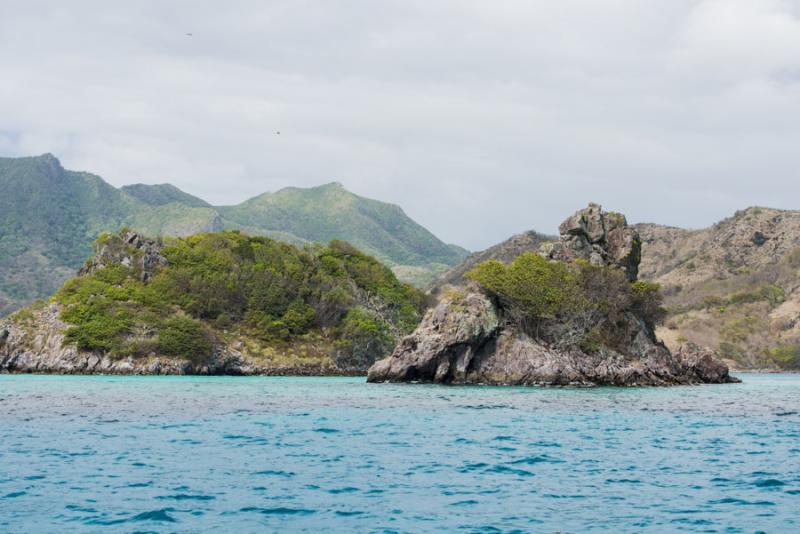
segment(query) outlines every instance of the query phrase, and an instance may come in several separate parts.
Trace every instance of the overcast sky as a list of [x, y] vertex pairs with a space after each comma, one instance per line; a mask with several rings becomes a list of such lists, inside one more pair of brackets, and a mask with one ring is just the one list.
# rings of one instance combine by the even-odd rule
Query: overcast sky
[[528, 228], [553, 233], [564, 217], [592, 200], [627, 214], [630, 222], [650, 221], [689, 227], [705, 226], [751, 204], [800, 209], [800, 0], [578, 0], [184, 1], [0, 1], [0, 157], [54, 153], [68, 169], [94, 171], [113, 184], [170, 182], [215, 204], [229, 204], [289, 185], [310, 186], [337, 180], [358, 194], [394, 203], [446, 241], [478, 250]]

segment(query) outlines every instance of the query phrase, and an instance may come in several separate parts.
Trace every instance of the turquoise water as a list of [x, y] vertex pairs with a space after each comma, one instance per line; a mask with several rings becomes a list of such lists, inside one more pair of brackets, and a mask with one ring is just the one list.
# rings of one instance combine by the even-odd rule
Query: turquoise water
[[348, 532], [756, 532], [800, 532], [800, 375], [743, 375], [744, 384], [654, 389], [553, 389], [366, 384], [359, 378], [102, 377], [10, 376], [0, 376], [0, 532]]

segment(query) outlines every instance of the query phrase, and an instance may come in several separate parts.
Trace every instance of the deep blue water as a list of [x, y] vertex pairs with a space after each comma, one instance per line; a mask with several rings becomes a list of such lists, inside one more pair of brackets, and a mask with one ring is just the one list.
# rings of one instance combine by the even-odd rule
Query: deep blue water
[[58, 376], [0, 376], [0, 532], [405, 532], [756, 532], [800, 532], [800, 375], [743, 375], [744, 384], [654, 389], [555, 389], [366, 384], [359, 378], [56, 377]]

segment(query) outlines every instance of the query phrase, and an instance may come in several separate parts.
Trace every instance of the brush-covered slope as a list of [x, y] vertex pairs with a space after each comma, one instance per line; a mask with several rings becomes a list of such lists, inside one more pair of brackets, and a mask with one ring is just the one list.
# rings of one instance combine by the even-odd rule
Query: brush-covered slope
[[714, 348], [741, 368], [771, 368], [800, 369], [800, 212], [755, 207], [738, 212], [733, 216], [705, 229], [687, 230], [651, 224], [636, 225], [643, 242], [640, 277], [661, 283], [670, 315], [658, 334], [673, 348], [685, 340]]
[[399, 207], [356, 196], [337, 185], [306, 189], [292, 188], [254, 198], [238, 206], [217, 208], [168, 184], [153, 185], [137, 184], [116, 189], [96, 175], [65, 170], [54, 156], [47, 154], [39, 157], [19, 158], [0, 158], [0, 310], [1, 316], [37, 298], [48, 296], [73, 274], [91, 251], [91, 242], [103, 231], [117, 231], [126, 227], [151, 235], [181, 236], [225, 229], [239, 229], [254, 235], [263, 235], [298, 245], [340, 239], [347, 240], [390, 265], [402, 279], [421, 285], [461, 260], [467, 254], [463, 249], [445, 244], [406, 216]]
[[425, 266], [439, 264], [443, 266], [453, 265], [460, 262], [468, 252], [458, 247], [445, 244], [427, 230], [408, 217], [399, 206], [361, 197], [350, 192], [338, 183], [331, 183], [323, 186], [308, 188], [286, 188], [274, 193], [265, 193], [236, 206], [220, 207], [219, 211], [228, 224], [233, 223], [251, 231], [257, 230], [286, 233], [308, 241], [326, 242], [332, 239], [345, 240], [367, 253], [390, 265]]
[[96, 254], [81, 270], [79, 275], [67, 281], [48, 304], [44, 303], [20, 310], [0, 326], [0, 371], [14, 372], [264, 374], [307, 373], [317, 374], [363, 372], [377, 359], [389, 353], [400, 336], [409, 333], [417, 324], [426, 299], [420, 291], [399, 282], [388, 268], [343, 241], [300, 248], [264, 237], [251, 237], [233, 231], [201, 234], [184, 238], [148, 239], [128, 231], [118, 234], [104, 234], [95, 242]]

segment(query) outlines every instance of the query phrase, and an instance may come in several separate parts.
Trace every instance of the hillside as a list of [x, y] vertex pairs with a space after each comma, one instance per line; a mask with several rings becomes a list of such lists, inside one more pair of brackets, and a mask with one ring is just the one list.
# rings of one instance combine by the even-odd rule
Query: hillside
[[123, 186], [119, 189], [130, 196], [148, 205], [159, 206], [175, 202], [190, 207], [211, 207], [211, 205], [201, 199], [184, 192], [170, 184], [135, 184]]
[[219, 217], [212, 208], [195, 208], [179, 203], [151, 206], [110, 185], [96, 175], [65, 170], [54, 156], [47, 154], [39, 157], [21, 158], [0, 158], [0, 236], [0, 314], [6, 313], [33, 299], [50, 295], [69, 276], [73, 274], [91, 252], [91, 242], [104, 230], [117, 230], [125, 226], [131, 226], [153, 234], [171, 234], [180, 235], [218, 229]]
[[733, 216], [705, 229], [687, 230], [651, 224], [636, 225], [643, 241], [640, 277], [660, 283], [665, 295], [665, 303], [670, 313], [664, 327], [657, 332], [672, 348], [686, 340], [714, 348], [741, 368], [800, 368], [800, 212], [755, 207], [738, 212]]
[[254, 235], [263, 235], [298, 245], [340, 239], [349, 241], [388, 264], [404, 279], [421, 284], [460, 261], [467, 254], [464, 250], [444, 243], [406, 216], [399, 207], [357, 196], [336, 185], [305, 189], [291, 188], [260, 196], [236, 206], [216, 207], [169, 184], [152, 185], [138, 184], [115, 188], [94, 174], [65, 170], [52, 154], [37, 157], [17, 158], [0, 158], [0, 266], [0, 316], [38, 298], [49, 296], [78, 269], [91, 251], [91, 243], [103, 231], [117, 231], [126, 227], [151, 235], [184, 236], [202, 232], [239, 229]]
[[[669, 315], [656, 332], [674, 352], [687, 341], [716, 350], [737, 369], [800, 369], [800, 212], [761, 208], [748, 208], [706, 229], [690, 230], [654, 224], [634, 224], [642, 240], [642, 254], [639, 272], [639, 279], [660, 283]], [[484, 251], [472, 254], [461, 264], [444, 273], [431, 286], [435, 293], [442, 285], [463, 285], [465, 273], [481, 262], [495, 259], [507, 264], [523, 252], [543, 251], [542, 245], [555, 239], [532, 231], [517, 235]]]
[[416, 327], [427, 300], [422, 292], [399, 282], [388, 268], [343, 241], [300, 248], [264, 237], [250, 237], [235, 231], [200, 234], [184, 238], [148, 239], [128, 230], [119, 234], [104, 234], [95, 242], [95, 254], [74, 278], [69, 279], [50, 301], [19, 310], [0, 325], [0, 372], [82, 372], [166, 374], [285, 374], [339, 374], [365, 371], [377, 358], [387, 355], [400, 337]]
[[314, 242], [326, 242], [332, 239], [344, 239], [389, 265], [424, 266], [448, 266], [460, 262], [468, 252], [460, 248], [445, 244], [424, 228], [409, 218], [398, 206], [358, 196], [348, 191], [339, 182], [305, 189], [292, 187], [254, 197], [236, 206], [218, 207], [220, 213], [228, 226], [236, 226], [249, 231], [270, 232], [281, 232]]

